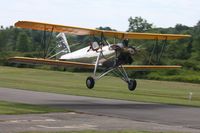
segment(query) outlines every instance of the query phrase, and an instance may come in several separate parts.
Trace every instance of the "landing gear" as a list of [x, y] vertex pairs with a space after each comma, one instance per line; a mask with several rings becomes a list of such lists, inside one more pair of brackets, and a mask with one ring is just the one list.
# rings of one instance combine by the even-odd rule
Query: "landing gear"
[[[103, 77], [107, 74], [111, 72], [112, 72], [117, 76], [121, 78], [124, 82], [128, 83], [128, 88], [130, 91], [134, 91], [135, 90], [137, 85], [136, 80], [130, 80], [126, 71], [123, 66], [123, 65], [130, 64], [133, 62], [131, 55], [133, 55], [135, 51], [134, 50], [136, 49], [132, 48], [133, 49], [129, 48], [128, 51], [130, 52], [125, 52], [127, 51], [122, 49], [120, 50], [115, 50], [114, 48], [116, 56], [115, 56], [115, 60], [111, 61], [111, 65], [106, 66], [105, 64], [101, 64], [101, 66], [99, 62], [102, 56], [107, 62], [105, 62], [109, 64], [110, 60], [109, 60], [104, 57], [102, 47], [101, 48], [99, 44], [100, 49], [101, 50], [97, 52], [98, 54], [94, 67], [94, 69], [93, 76], [88, 77], [86, 80], [86, 84], [87, 88], [92, 89], [94, 87], [95, 83], [95, 81], [99, 81], [98, 80]], [[98, 66], [100, 66], [105, 69], [103, 71], [101, 74], [98, 74], [96, 73]], [[96, 45], [97, 44], [93, 43], [93, 52], [96, 48]], [[119, 55], [118, 53], [119, 51]]]
[[88, 89], [92, 89], [94, 87], [95, 83], [95, 81], [93, 77], [88, 77], [86, 80], [86, 85]]
[[128, 82], [128, 88], [130, 91], [134, 91], [136, 89], [137, 83], [135, 79], [131, 80]]

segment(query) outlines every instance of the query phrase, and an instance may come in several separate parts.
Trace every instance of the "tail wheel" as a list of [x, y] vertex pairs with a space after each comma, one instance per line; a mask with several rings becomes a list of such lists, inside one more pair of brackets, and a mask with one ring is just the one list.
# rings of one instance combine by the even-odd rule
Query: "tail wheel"
[[86, 85], [88, 89], [92, 89], [94, 87], [95, 83], [95, 81], [93, 77], [88, 77], [86, 80]]
[[136, 89], [137, 83], [135, 79], [131, 80], [128, 82], [128, 88], [130, 91], [134, 91]]

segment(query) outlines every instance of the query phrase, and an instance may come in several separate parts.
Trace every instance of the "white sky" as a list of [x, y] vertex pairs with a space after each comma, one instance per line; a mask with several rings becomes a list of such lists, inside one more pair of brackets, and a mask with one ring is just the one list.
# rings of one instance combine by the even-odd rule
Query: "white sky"
[[35, 21], [67, 25], [83, 27], [93, 28], [101, 26], [109, 26], [112, 28], [122, 31], [126, 31], [128, 28], [128, 19], [131, 15], [134, 19], [135, 16], [140, 16], [146, 19], [149, 23], [153, 23], [157, 27], [173, 27], [175, 24], [180, 23], [189, 26], [194, 26], [200, 19], [200, 0], [0, 0], [0, 25], [6, 26], [13, 25], [16, 21], [20, 20], [24, 20]]

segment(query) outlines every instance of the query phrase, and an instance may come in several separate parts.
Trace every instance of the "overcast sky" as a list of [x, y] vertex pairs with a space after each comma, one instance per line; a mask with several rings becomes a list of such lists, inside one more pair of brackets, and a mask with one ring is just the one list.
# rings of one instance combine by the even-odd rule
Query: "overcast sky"
[[122, 31], [126, 31], [128, 28], [128, 18], [131, 17], [140, 16], [146, 19], [149, 23], [153, 23], [157, 27], [172, 27], [179, 23], [189, 26], [194, 26], [200, 19], [200, 0], [1, 0], [0, 19], [0, 25], [6, 26], [13, 25], [16, 21], [20, 20], [24, 20], [44, 22], [66, 25], [93, 28], [101, 26], [109, 26], [112, 28]]

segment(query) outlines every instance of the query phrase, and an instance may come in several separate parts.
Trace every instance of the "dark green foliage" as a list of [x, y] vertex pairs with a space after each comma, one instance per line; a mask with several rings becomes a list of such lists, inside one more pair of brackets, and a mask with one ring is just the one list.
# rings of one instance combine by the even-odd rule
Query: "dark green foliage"
[[188, 82], [195, 83], [200, 83], [200, 73], [199, 71], [187, 70], [182, 69], [178, 70], [170, 70], [156, 71], [152, 72], [145, 76], [147, 77], [144, 78], [149, 79], [163, 80], [174, 81]]
[[193, 51], [197, 53], [196, 54], [195, 57], [196, 55], [195, 59], [199, 61], [200, 61], [200, 20], [195, 27], [194, 25], [192, 36], [193, 34]]
[[114, 31], [116, 31], [116, 30], [109, 27], [103, 27], [101, 26], [95, 29], [103, 30]]
[[181, 24], [176, 24], [175, 29], [175, 30], [179, 32], [187, 30], [189, 30], [189, 27]]
[[24, 52], [29, 52], [30, 48], [29, 43], [30, 45], [30, 40], [28, 36], [25, 32], [21, 32], [18, 37], [17, 40], [16, 47], [17, 51]]
[[179, 71], [181, 70], [175, 69], [171, 70], [165, 70], [164, 73], [166, 75], [177, 75], [181, 72]]
[[147, 20], [146, 20], [141, 17], [135, 17], [134, 20], [131, 16], [128, 20], [129, 22], [129, 27], [128, 32], [143, 32], [148, 30], [151, 29], [153, 24], [148, 23]]

